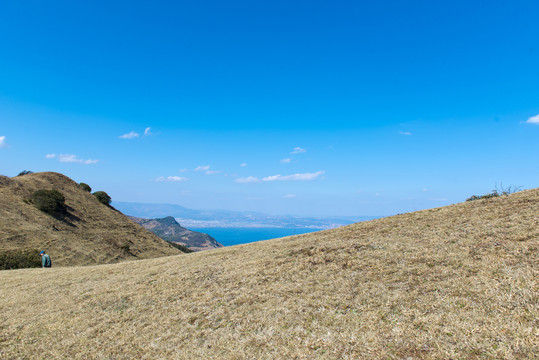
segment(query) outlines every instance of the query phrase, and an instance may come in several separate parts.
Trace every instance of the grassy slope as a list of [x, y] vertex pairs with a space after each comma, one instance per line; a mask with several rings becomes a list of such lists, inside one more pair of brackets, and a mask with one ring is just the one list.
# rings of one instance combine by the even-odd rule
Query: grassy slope
[[[131, 259], [143, 258], [144, 259], [181, 253], [154, 235], [133, 222], [124, 215], [98, 202], [93, 195], [79, 188], [75, 182], [61, 174], [49, 172], [44, 172], [11, 178], [0, 176], [0, 250], [19, 249], [45, 249], [51, 255], [54, 265], [78, 265], [110, 263]], [[30, 204], [25, 203], [23, 199], [29, 199], [36, 189], [58, 189], [64, 195], [70, 215], [62, 221], [40, 211]]]
[[175, 257], [78, 268], [30, 269], [0, 272], [0, 358], [11, 358], [106, 359], [153, 359], [158, 358], [199, 359], [407, 359], [533, 359], [538, 355], [538, 288], [539, 188], [500, 198], [465, 203], [356, 224], [337, 229]]

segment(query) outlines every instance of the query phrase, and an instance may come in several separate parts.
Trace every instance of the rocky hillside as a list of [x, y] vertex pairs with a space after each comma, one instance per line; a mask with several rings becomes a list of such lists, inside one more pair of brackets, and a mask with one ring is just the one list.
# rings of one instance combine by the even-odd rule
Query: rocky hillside
[[[90, 193], [80, 188], [76, 182], [61, 174], [50, 172], [43, 172], [14, 177], [0, 176], [0, 251], [32, 249], [44, 249], [52, 256], [54, 266], [85, 265], [111, 263], [133, 259], [146, 259], [169, 255], [181, 254], [182, 253], [155, 235], [132, 221], [126, 216], [112, 208], [101, 203]], [[67, 211], [63, 216], [54, 217], [36, 208], [30, 200], [34, 191], [56, 189], [64, 196]]]
[[155, 234], [164, 240], [186, 246], [191, 249], [197, 251], [213, 249], [223, 247], [223, 245], [218, 242], [212, 237], [206, 234], [189, 230], [181, 226], [172, 216], [156, 219], [146, 219], [134, 217], [129, 217], [134, 221]]

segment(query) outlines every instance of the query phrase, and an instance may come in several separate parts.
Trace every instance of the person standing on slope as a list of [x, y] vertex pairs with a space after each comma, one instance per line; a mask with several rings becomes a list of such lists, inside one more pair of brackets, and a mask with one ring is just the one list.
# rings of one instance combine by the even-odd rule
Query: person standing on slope
[[42, 262], [42, 267], [45, 267], [50, 268], [51, 266], [51, 260], [49, 255], [44, 252], [46, 251], [41, 251], [40, 254]]

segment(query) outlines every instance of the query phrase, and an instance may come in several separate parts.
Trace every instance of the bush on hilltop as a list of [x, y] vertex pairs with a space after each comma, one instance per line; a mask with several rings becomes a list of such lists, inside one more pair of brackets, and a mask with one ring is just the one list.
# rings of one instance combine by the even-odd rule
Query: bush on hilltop
[[504, 196], [517, 192], [521, 190], [521, 187], [513, 186], [509, 186], [508, 188], [504, 188], [502, 184], [500, 189], [499, 191], [496, 185], [496, 188], [491, 192], [480, 196], [476, 195], [472, 195], [472, 196], [466, 199], [466, 201], [471, 201], [483, 199], [488, 199], [497, 197]]
[[91, 188], [88, 184], [84, 183], [81, 182], [79, 185], [80, 188], [88, 192], [91, 192], [92, 189]]
[[93, 194], [97, 199], [100, 202], [105, 205], [109, 206], [111, 202], [111, 198], [106, 192], [102, 191], [96, 191], [98, 192], [94, 192]]

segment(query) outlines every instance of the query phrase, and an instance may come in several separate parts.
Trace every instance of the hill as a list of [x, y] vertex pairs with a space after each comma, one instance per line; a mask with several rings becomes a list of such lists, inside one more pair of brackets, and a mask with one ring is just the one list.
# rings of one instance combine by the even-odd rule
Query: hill
[[[55, 265], [81, 265], [111, 263], [132, 259], [144, 259], [176, 254], [180, 252], [118, 211], [97, 201], [93, 195], [79, 187], [77, 183], [65, 176], [57, 173], [43, 172], [10, 178], [0, 175], [0, 247], [2, 251], [19, 249], [46, 249], [51, 256]], [[27, 201], [35, 190], [49, 190], [57, 189], [64, 195], [68, 213], [64, 216], [56, 218], [41, 211]]]
[[223, 247], [223, 245], [218, 242], [212, 237], [210, 235], [189, 230], [183, 227], [172, 217], [168, 216], [163, 218], [155, 219], [146, 219], [134, 217], [129, 217], [134, 221], [155, 234], [164, 240], [186, 246], [193, 250], [197, 251], [213, 249]]
[[26, 269], [0, 272], [0, 358], [13, 359], [53, 358], [58, 359], [82, 358], [239, 359], [532, 359], [538, 355], [539, 188], [502, 197], [475, 201], [364, 222], [336, 229], [180, 256], [80, 268]]

